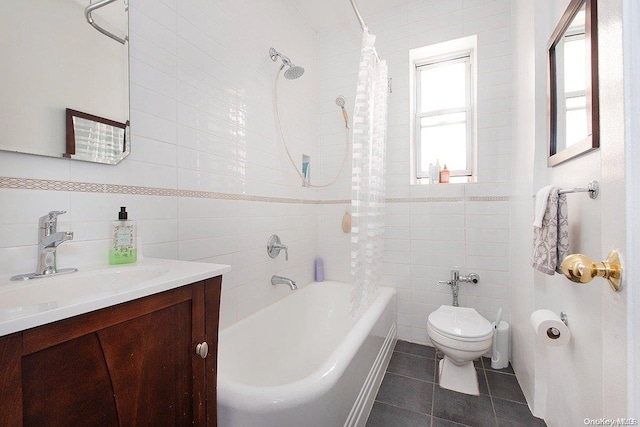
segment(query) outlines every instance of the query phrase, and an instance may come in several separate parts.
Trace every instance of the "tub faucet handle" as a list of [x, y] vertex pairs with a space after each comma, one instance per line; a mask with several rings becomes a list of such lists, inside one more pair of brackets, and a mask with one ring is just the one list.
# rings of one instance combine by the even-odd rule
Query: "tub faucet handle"
[[288, 247], [285, 245], [277, 245], [273, 247], [277, 248], [275, 249], [284, 250], [285, 252], [285, 260], [288, 261]]
[[279, 254], [281, 250], [285, 250], [285, 260], [289, 261], [288, 260], [288, 247], [282, 244], [279, 236], [274, 234], [268, 239], [267, 248], [268, 255], [272, 258], [276, 258]]

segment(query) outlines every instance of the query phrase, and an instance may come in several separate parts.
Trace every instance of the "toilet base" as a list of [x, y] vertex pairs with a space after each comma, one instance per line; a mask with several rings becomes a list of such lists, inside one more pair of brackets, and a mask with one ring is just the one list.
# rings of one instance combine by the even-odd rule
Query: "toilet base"
[[443, 388], [471, 395], [479, 395], [479, 388], [477, 374], [474, 366], [473, 361], [460, 365], [455, 364], [445, 356], [439, 363], [439, 385]]

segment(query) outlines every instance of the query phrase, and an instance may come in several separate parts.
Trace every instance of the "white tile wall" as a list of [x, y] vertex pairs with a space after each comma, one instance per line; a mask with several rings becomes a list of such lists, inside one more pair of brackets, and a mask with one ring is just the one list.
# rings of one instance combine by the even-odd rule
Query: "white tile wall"
[[[317, 198], [315, 190], [303, 188], [286, 160], [276, 133], [272, 96], [276, 65], [268, 57], [269, 46], [276, 47], [307, 70], [302, 79], [280, 82], [283, 123], [292, 152], [316, 156], [317, 134], [317, 93], [316, 36], [295, 10], [278, 0], [252, 2], [189, 0], [131, 1], [130, 23], [132, 155], [116, 167], [0, 152], [0, 176], [114, 184], [313, 200]], [[60, 247], [60, 267], [106, 261], [110, 223], [121, 206], [127, 206], [131, 219], [137, 219], [145, 256], [230, 264], [234, 270], [224, 277], [221, 322], [224, 327], [290, 293], [289, 288], [271, 286], [269, 278], [275, 273], [293, 277], [301, 286], [312, 281], [313, 263], [317, 250], [318, 205], [200, 198], [31, 190], [1, 189], [0, 198], [7, 214], [0, 216], [0, 273], [4, 276], [31, 271], [35, 266], [38, 217], [52, 209], [69, 211], [60, 218], [60, 230], [74, 230], [75, 240]], [[276, 232], [289, 247], [289, 261], [268, 258], [265, 248], [268, 237]]]
[[[387, 162], [387, 198], [412, 198], [407, 203], [387, 202], [383, 283], [398, 289], [398, 329], [400, 338], [417, 342], [427, 342], [426, 317], [441, 304], [452, 304], [450, 289], [436, 282], [450, 278], [450, 269], [457, 268], [463, 275], [475, 270], [482, 277], [478, 285], [461, 284], [460, 304], [474, 308], [492, 321], [499, 306], [503, 308], [505, 319], [509, 320], [509, 201], [511, 153], [512, 57], [511, 30], [511, 2], [507, 0], [422, 0], [377, 15], [365, 17], [371, 33], [377, 35], [377, 51], [388, 62], [393, 92], [389, 95]], [[478, 34], [478, 183], [429, 186], [411, 186], [409, 174], [410, 151], [409, 140], [409, 49], [465, 36]], [[347, 97], [347, 112], [352, 113], [360, 38], [359, 29], [354, 26], [329, 29], [319, 33], [320, 73], [319, 111], [320, 152], [327, 165], [339, 156], [340, 146], [328, 143], [340, 132], [342, 117], [334, 102], [337, 94]], [[326, 277], [339, 279], [348, 278], [348, 264], [349, 244], [332, 227], [338, 224], [347, 205], [321, 207], [319, 238], [320, 254], [325, 257]], [[340, 199], [350, 199], [349, 177], [344, 177], [344, 184], [325, 197]], [[490, 197], [503, 196], [496, 201]], [[444, 197], [446, 201], [432, 200]]]
[[[273, 46], [307, 69], [303, 77], [294, 81], [280, 79], [278, 93], [284, 133], [294, 160], [305, 154], [312, 157], [312, 179], [322, 185], [337, 175], [345, 150], [345, 131], [341, 111], [334, 101], [338, 95], [346, 96], [346, 111], [352, 116], [361, 35], [357, 25], [314, 32], [288, 3], [278, 0], [255, 2], [189, 0], [131, 1], [130, 20], [132, 156], [116, 167], [1, 152], [0, 161], [1, 176], [131, 185], [311, 200], [350, 200], [350, 157], [335, 187], [324, 190], [302, 188], [286, 157], [274, 120], [273, 85], [278, 66], [269, 60], [268, 49]], [[482, 276], [479, 285], [461, 285], [461, 304], [474, 307], [491, 320], [498, 306], [508, 313], [509, 202], [481, 198], [509, 195], [511, 143], [510, 112], [512, 92], [510, 10], [509, 0], [430, 0], [415, 2], [377, 15], [365, 17], [377, 39], [379, 54], [388, 61], [393, 90], [389, 98], [389, 120], [387, 166], [388, 197], [413, 200], [388, 203], [383, 283], [398, 288], [399, 337], [418, 342], [427, 342], [425, 319], [438, 305], [450, 303], [450, 292], [436, 281], [449, 278], [449, 270], [457, 266], [464, 275], [473, 269]], [[75, 241], [60, 247], [60, 260], [97, 261], [83, 253], [106, 254], [109, 224], [122, 204], [138, 222], [146, 256], [231, 264], [234, 270], [224, 277], [221, 320], [224, 327], [289, 293], [288, 288], [273, 288], [268, 281], [272, 274], [288, 275], [304, 285], [312, 280], [313, 258], [323, 256], [327, 279], [349, 281], [349, 236], [341, 231], [342, 217], [350, 204], [300, 204], [182, 197], [103, 194], [32, 190], [0, 190], [2, 206], [12, 206], [0, 219], [0, 267], [4, 276], [33, 269], [36, 219], [50, 209], [68, 210], [59, 228], [75, 230]], [[478, 185], [409, 186], [409, 48], [478, 33], [479, 52]], [[289, 261], [268, 259], [264, 246], [268, 236], [276, 232], [289, 247]]]

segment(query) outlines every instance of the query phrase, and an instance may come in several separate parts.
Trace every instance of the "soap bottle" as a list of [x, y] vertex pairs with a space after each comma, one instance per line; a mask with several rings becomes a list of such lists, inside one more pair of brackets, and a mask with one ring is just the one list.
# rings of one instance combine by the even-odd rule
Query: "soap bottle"
[[444, 164], [444, 168], [440, 171], [440, 183], [449, 183], [450, 181], [450, 172], [447, 168], [446, 164]]
[[128, 214], [125, 207], [121, 207], [118, 216], [118, 220], [112, 222], [112, 240], [109, 252], [109, 264], [112, 265], [134, 263], [137, 261], [136, 237], [136, 222], [128, 219]]

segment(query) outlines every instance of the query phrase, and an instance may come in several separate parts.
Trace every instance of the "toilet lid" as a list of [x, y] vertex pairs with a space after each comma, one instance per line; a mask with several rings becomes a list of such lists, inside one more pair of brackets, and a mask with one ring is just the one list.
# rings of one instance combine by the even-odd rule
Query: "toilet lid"
[[446, 335], [462, 338], [477, 338], [487, 336], [493, 332], [493, 325], [485, 318], [478, 313], [475, 309], [466, 307], [456, 307], [443, 305], [429, 315], [428, 321], [433, 328]]

